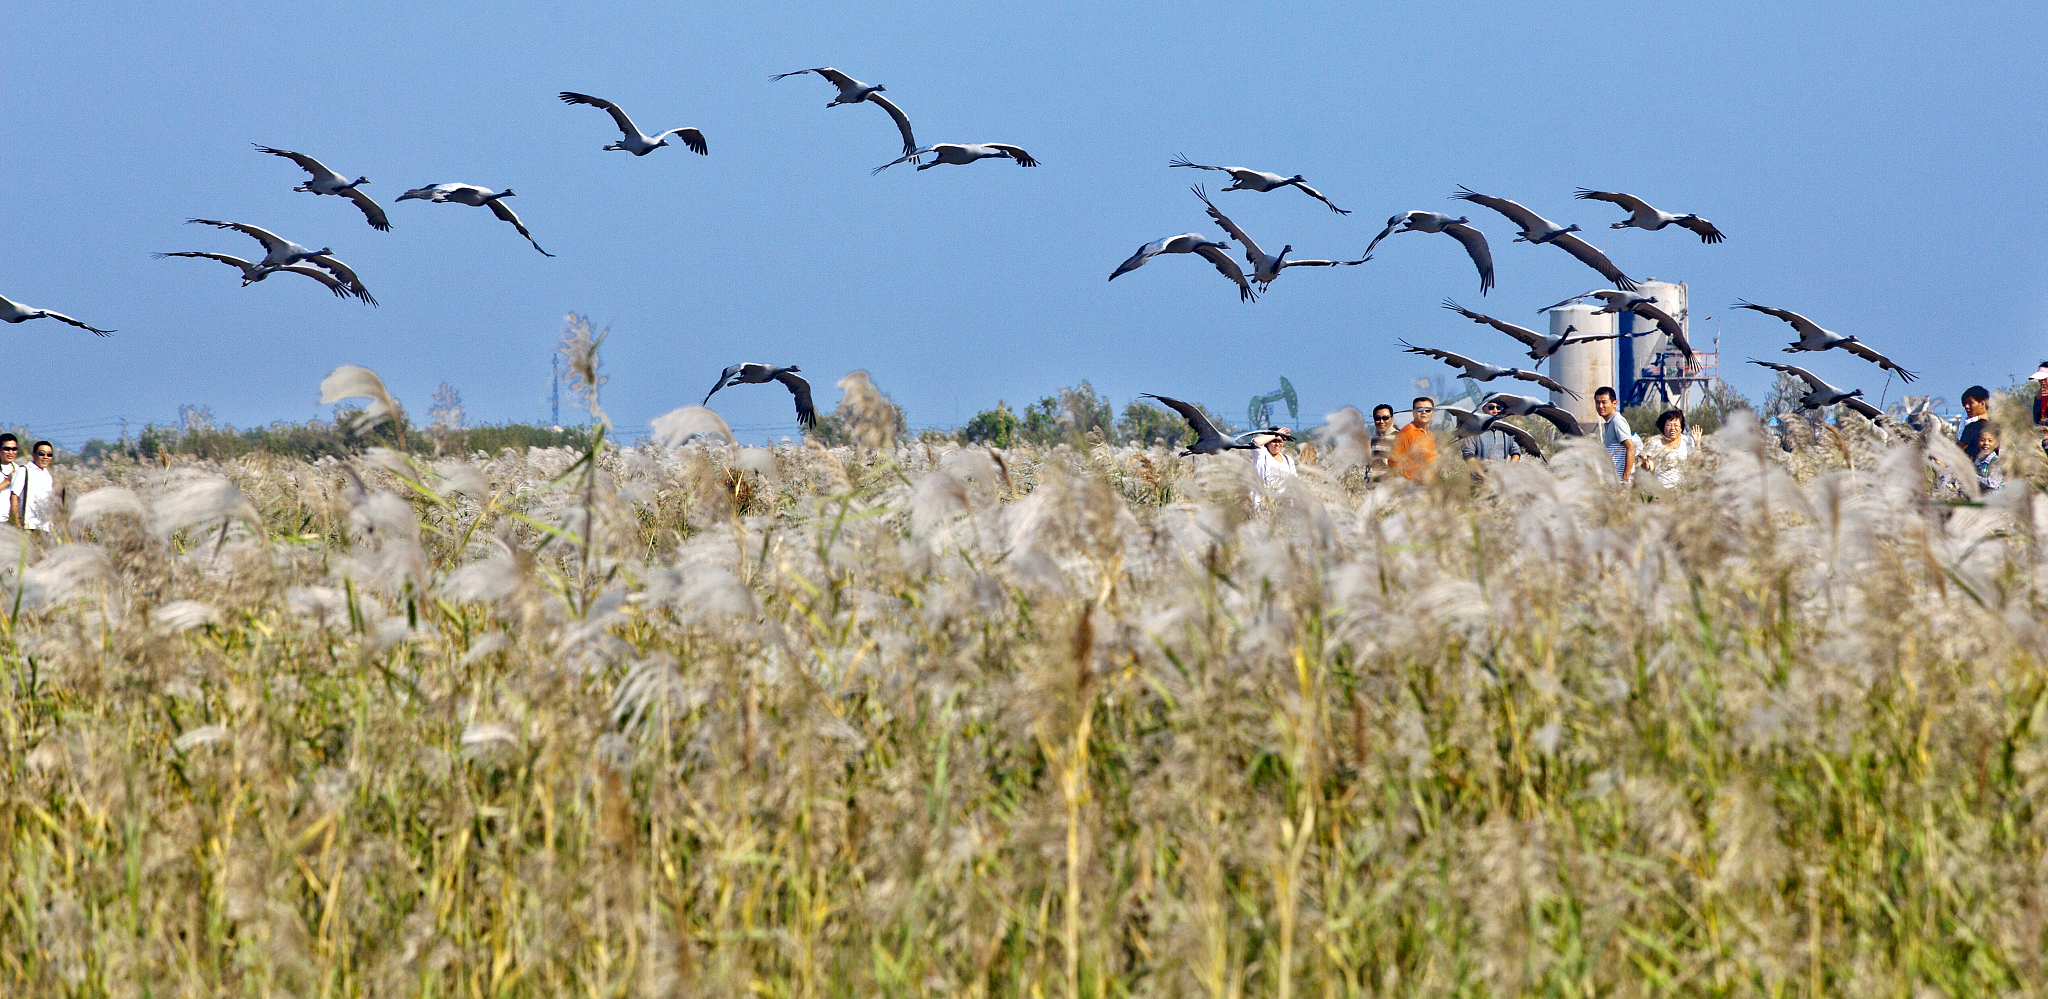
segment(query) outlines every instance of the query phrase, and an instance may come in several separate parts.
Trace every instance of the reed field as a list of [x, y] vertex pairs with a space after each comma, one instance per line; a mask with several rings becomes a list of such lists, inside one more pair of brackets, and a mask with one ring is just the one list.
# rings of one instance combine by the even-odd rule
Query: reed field
[[[1809, 426], [1786, 452], [1740, 416], [1714, 435], [1695, 485], [1655, 496], [1621, 490], [1595, 447], [1506, 467], [1482, 485], [1446, 461], [1433, 483], [1366, 485], [1356, 421], [1337, 419], [1292, 489], [1260, 497], [1242, 454], [1195, 458], [1092, 441], [1003, 449], [896, 440], [878, 391], [849, 378], [851, 446], [734, 447], [705, 409], [665, 416], [653, 441], [426, 460], [384, 450], [309, 464], [266, 455], [75, 468], [55, 537], [0, 536], [5, 634], [0, 994], [17, 996], [574, 997], [649, 996], [2042, 996], [2048, 976], [2048, 507], [2038, 453], [2009, 443], [2008, 487], [1982, 496], [1932, 489], [1937, 469], [1964, 467], [1947, 442]], [[338, 390], [387, 406], [373, 375]]]

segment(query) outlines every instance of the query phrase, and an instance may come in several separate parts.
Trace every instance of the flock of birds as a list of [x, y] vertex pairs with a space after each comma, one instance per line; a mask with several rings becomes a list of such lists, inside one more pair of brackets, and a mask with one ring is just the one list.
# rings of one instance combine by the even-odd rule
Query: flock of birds
[[[1449, 235], [1461, 244], [1476, 269], [1482, 296], [1495, 287], [1495, 264], [1487, 237], [1468, 217], [1415, 209], [1393, 215], [1357, 259], [1291, 259], [1292, 243], [1270, 255], [1212, 201], [1205, 186], [1191, 188], [1223, 235], [1215, 240], [1196, 230], [1147, 242], [1109, 274], [1111, 282], [1165, 254], [1194, 254], [1236, 285], [1241, 302], [1255, 302], [1288, 267], [1353, 267], [1373, 260], [1373, 251], [1390, 236], [1411, 232]], [[1579, 224], [1560, 225], [1515, 201], [1461, 187], [1451, 197], [1494, 211], [1516, 226], [1515, 242], [1559, 247], [1598, 273], [1612, 288], [1588, 291], [1539, 312], [1594, 297], [1603, 304], [1594, 314], [1632, 313], [1651, 322], [1690, 365], [1695, 357], [1681, 316], [1673, 316], [1579, 233]], [[211, 259], [239, 269], [244, 288], [281, 272], [316, 280], [336, 295], [373, 306], [377, 301], [356, 272], [325, 245], [316, 250], [245, 222], [192, 218], [188, 222], [242, 233], [256, 240], [265, 252], [257, 260], [209, 250], [174, 251], [153, 256]], [[875, 174], [908, 161], [921, 169], [1001, 158], [1032, 168], [1039, 162], [1021, 147], [1004, 143], [918, 144], [909, 118], [879, 84], [866, 84], [832, 67], [821, 67], [776, 74], [771, 80], [814, 74], [838, 90], [826, 107], [872, 103], [889, 114], [901, 138], [902, 155], [873, 169]], [[602, 149], [645, 156], [676, 141], [698, 155], [710, 155], [706, 137], [698, 128], [674, 128], [648, 135], [615, 101], [567, 90], [557, 95], [564, 104], [599, 108], [609, 114], [622, 136]], [[1501, 416], [1535, 416], [1548, 420], [1567, 436], [1582, 436], [1586, 430], [1565, 410], [1532, 397], [1495, 392], [1484, 401], [1501, 404], [1502, 414], [1488, 417], [1450, 408], [1460, 438], [1501, 428], [1535, 452], [1534, 440]], [[349, 178], [304, 153], [258, 145], [257, 152], [290, 160], [309, 175], [294, 191], [351, 200], [373, 230], [391, 230], [385, 209], [363, 191], [369, 177]], [[1630, 214], [1610, 228], [1658, 231], [1674, 225], [1691, 231], [1706, 245], [1724, 242], [1722, 230], [1698, 215], [1668, 213], [1633, 195], [1579, 188], [1575, 198], [1613, 203]], [[1912, 382], [1914, 375], [1853, 337], [1830, 332], [1795, 312], [1738, 301], [1735, 306], [1783, 319], [1800, 335], [1786, 352], [1845, 351]], [[549, 255], [505, 201], [515, 194], [465, 183], [438, 183], [407, 190], [396, 199], [487, 208], [545, 256]], [[1341, 216], [1350, 215], [1298, 173], [1291, 176], [1243, 167], [1199, 164], [1180, 154], [1167, 166], [1228, 174], [1232, 182], [1222, 190], [1268, 193], [1293, 187]], [[704, 401], [725, 387], [778, 381], [792, 393], [800, 425], [814, 428], [816, 416], [809, 385], [795, 367], [750, 363], [727, 367]], [[1535, 368], [1569, 344], [1645, 335], [1651, 331], [1590, 336], [1547, 335], [1467, 309], [1446, 298], [1444, 308], [1512, 337], [1527, 347]], [[1181, 400], [1147, 394], [1182, 415], [1198, 436], [1184, 456], [1252, 448], [1282, 428], [1262, 428], [1235, 435], [1222, 433], [1194, 406]], [[1510, 378], [1576, 397], [1578, 393], [1538, 371], [1497, 365], [1445, 350], [1401, 343], [1407, 352], [1441, 360], [1476, 382]], [[1812, 388], [1800, 400], [1807, 409], [1843, 404], [1876, 421], [1884, 414], [1861, 399], [1861, 390], [1843, 390], [1794, 365], [1754, 361], [1803, 380]], [[13, 324], [46, 317], [103, 335], [111, 333], [59, 312], [24, 306], [0, 296], [0, 319]], [[1233, 239], [1245, 265], [1232, 258]]]

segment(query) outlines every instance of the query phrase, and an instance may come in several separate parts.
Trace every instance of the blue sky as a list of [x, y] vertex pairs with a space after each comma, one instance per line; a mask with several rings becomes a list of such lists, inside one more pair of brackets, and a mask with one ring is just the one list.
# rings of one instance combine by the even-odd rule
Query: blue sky
[[[0, 294], [121, 330], [105, 340], [48, 321], [11, 326], [0, 421], [27, 424], [71, 445], [199, 403], [239, 427], [316, 415], [318, 379], [341, 362], [371, 366], [421, 419], [442, 380], [460, 389], [472, 422], [544, 418], [550, 351], [571, 309], [609, 326], [607, 408], [629, 436], [664, 411], [699, 400], [728, 362], [799, 363], [830, 407], [843, 372], [865, 367], [919, 425], [953, 425], [1003, 397], [1014, 406], [1087, 378], [1119, 406], [1143, 391], [1199, 400], [1228, 415], [1287, 375], [1301, 393], [1306, 423], [1335, 406], [1401, 399], [1426, 364], [1398, 353], [1399, 338], [1511, 363], [1513, 342], [1437, 308], [1444, 296], [1517, 322], [1599, 279], [1559, 250], [1515, 244], [1505, 219], [1446, 199], [1461, 183], [1576, 223], [1630, 275], [1690, 282], [1697, 343], [1721, 328], [1725, 376], [1760, 399], [1768, 371], [1727, 362], [1780, 356], [1789, 328], [1724, 306], [1742, 296], [1860, 336], [1926, 377], [1915, 388], [1954, 400], [1970, 382], [2001, 386], [2048, 355], [2048, 229], [2039, 177], [2048, 158], [2039, 45], [2048, 17], [2031, 5], [1536, 4], [814, 5], [539, 3], [496, 8], [366, 3], [330, 10], [278, 4], [23, 6], [7, 14], [11, 51], [0, 63]], [[1291, 242], [1300, 256], [1355, 256], [1395, 211], [1465, 209], [1493, 240], [1500, 286], [1483, 299], [1459, 246], [1441, 235], [1391, 237], [1363, 267], [1290, 271], [1253, 305], [1192, 257], [1165, 257], [1109, 285], [1108, 273], [1143, 241], [1209, 226], [1188, 184], [1222, 177], [1165, 167], [1181, 151], [1198, 161], [1301, 173], [1352, 216], [1340, 218], [1297, 192], [1216, 194], [1217, 203], [1270, 249]], [[246, 289], [218, 263], [150, 259], [151, 250], [254, 250], [247, 237], [180, 223], [191, 216], [240, 220], [337, 252], [384, 303], [369, 310], [288, 275]], [[886, 85], [926, 141], [1010, 141], [1043, 161], [867, 173], [896, 154], [897, 137], [879, 107], [824, 108], [834, 91], [814, 76], [769, 83], [770, 74], [822, 64]], [[600, 152], [617, 135], [602, 111], [558, 103], [562, 89], [617, 99], [645, 129], [701, 127], [712, 154]], [[1579, 185], [1636, 193], [1669, 210], [1706, 215], [1730, 235], [1716, 247], [1678, 231], [1607, 230], [1619, 209], [1570, 199]], [[291, 192], [303, 175], [250, 143], [300, 150], [370, 184], [395, 228], [376, 233], [345, 200]], [[484, 210], [393, 201], [406, 188], [450, 180], [518, 190], [511, 203], [555, 259], [543, 258]], [[770, 385], [721, 392], [718, 409], [753, 440], [795, 432], [786, 394]], [[1882, 388], [1869, 365], [1830, 353], [1811, 366], [1838, 385]]]

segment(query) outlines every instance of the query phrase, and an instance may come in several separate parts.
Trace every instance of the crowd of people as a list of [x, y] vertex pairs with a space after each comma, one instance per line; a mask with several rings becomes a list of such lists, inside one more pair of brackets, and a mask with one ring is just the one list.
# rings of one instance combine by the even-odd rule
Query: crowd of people
[[[1613, 388], [1602, 386], [1594, 394], [1597, 423], [1588, 429], [1589, 436], [1596, 432], [1613, 462], [1618, 481], [1631, 485], [1638, 474], [1650, 474], [1664, 488], [1677, 488], [1699, 449], [1699, 429], [1689, 426], [1682, 410], [1669, 408], [1657, 417], [1657, 435], [1645, 442], [1621, 413], [1618, 397]], [[1381, 403], [1372, 410], [1370, 477], [1376, 480], [1397, 474], [1417, 483], [1426, 480], [1439, 458], [1437, 438], [1430, 427], [1437, 406], [1431, 396], [1417, 396], [1412, 400], [1407, 423], [1395, 429], [1396, 412], [1390, 404]], [[1526, 452], [1513, 436], [1499, 429], [1488, 429], [1460, 440], [1460, 458], [1481, 478], [1489, 465], [1522, 461]], [[1480, 405], [1480, 416], [1493, 418], [1503, 413], [1500, 404], [1489, 399]]]
[[[1596, 435], [1611, 459], [1618, 482], [1633, 486], [1641, 474], [1651, 476], [1658, 488], [1680, 488], [1701, 451], [1701, 433], [1679, 408], [1666, 409], [1655, 418], [1656, 433], [1645, 440], [1622, 414], [1615, 389], [1603, 385], [1593, 394], [1597, 421], [1585, 427], [1589, 437]], [[1407, 411], [1408, 421], [1396, 428], [1397, 411], [1387, 403], [1372, 408], [1369, 477], [1377, 482], [1395, 474], [1417, 483], [1427, 480], [1439, 459], [1438, 440], [1430, 425], [1437, 409], [1431, 396], [1416, 396]], [[1953, 440], [1971, 462], [1981, 491], [2002, 487], [2000, 427], [1988, 418], [1990, 392], [1982, 385], [1973, 385], [1962, 394], [1963, 419], [1955, 428]], [[1513, 436], [1495, 428], [1460, 439], [1460, 457], [1477, 477], [1484, 477], [1489, 465], [1521, 461], [1526, 454]], [[2048, 360], [2028, 378], [2036, 384], [2036, 395], [2032, 405], [2032, 429], [2048, 451]], [[1271, 487], [1277, 487], [1292, 470], [1292, 459], [1280, 466], [1281, 441], [1270, 439], [1256, 460], [1260, 476]], [[1480, 405], [1480, 416], [1493, 417], [1502, 413], [1500, 404], [1489, 399]]]

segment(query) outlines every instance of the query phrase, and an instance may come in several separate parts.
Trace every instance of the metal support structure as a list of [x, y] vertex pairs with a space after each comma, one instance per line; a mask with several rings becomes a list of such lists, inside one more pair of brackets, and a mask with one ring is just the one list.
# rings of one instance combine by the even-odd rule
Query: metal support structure
[[1704, 393], [1705, 389], [1718, 379], [1718, 334], [1711, 352], [1695, 352], [1693, 362], [1688, 364], [1680, 353], [1674, 350], [1660, 351], [1644, 369], [1644, 375], [1631, 381], [1623, 406], [1634, 407], [1654, 400], [1683, 409], [1691, 403], [1691, 390], [1696, 386]]
[[1273, 403], [1282, 401], [1286, 403], [1290, 420], [1298, 418], [1298, 401], [1296, 393], [1292, 385], [1285, 377], [1280, 377], [1280, 390], [1253, 397], [1250, 401], [1248, 411], [1249, 426], [1254, 428], [1271, 426]]

